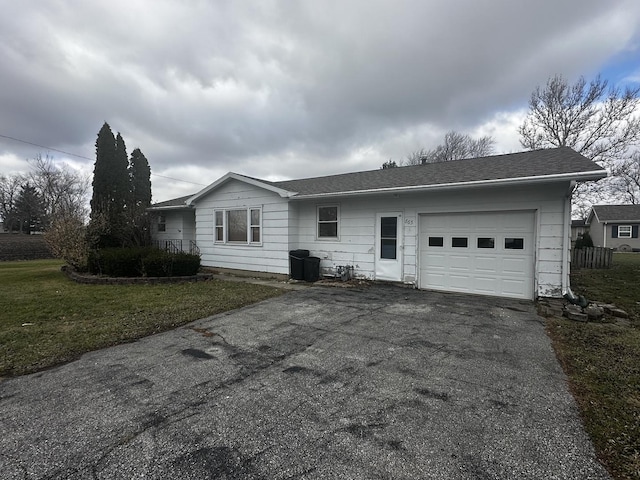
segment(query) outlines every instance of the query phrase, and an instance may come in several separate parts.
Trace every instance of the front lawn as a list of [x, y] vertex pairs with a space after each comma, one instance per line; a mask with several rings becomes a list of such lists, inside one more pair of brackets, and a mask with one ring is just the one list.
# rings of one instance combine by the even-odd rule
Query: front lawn
[[605, 323], [582, 323], [550, 318], [547, 326], [557, 354], [570, 380], [571, 388], [579, 406], [587, 430], [593, 441], [599, 457], [616, 479], [640, 479], [640, 254], [621, 254], [614, 254], [614, 266], [607, 270], [580, 270], [571, 274], [572, 290], [590, 300], [615, 303], [630, 314], [629, 321]]
[[266, 286], [213, 280], [204, 282], [154, 285], [82, 285], [69, 280], [61, 271], [62, 262], [55, 260], [0, 263], [0, 370], [0, 376], [18, 375], [32, 372], [74, 359], [85, 352], [133, 340], [151, 334], [171, 329], [192, 321], [279, 295], [281, 290]]

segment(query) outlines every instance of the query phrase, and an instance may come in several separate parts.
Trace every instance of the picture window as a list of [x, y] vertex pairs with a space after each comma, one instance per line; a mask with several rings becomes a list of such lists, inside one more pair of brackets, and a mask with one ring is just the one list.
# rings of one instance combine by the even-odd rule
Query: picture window
[[260, 208], [247, 208], [243, 209], [217, 210], [214, 213], [215, 243], [234, 243], [257, 244], [261, 243], [261, 223], [262, 217]]

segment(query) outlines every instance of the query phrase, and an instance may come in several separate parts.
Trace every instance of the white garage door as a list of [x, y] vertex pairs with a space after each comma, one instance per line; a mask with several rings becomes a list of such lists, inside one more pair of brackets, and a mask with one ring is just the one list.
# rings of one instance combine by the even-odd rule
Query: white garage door
[[424, 215], [420, 215], [420, 227], [419, 250], [420, 288], [529, 299], [533, 299], [534, 267], [534, 212], [506, 212]]

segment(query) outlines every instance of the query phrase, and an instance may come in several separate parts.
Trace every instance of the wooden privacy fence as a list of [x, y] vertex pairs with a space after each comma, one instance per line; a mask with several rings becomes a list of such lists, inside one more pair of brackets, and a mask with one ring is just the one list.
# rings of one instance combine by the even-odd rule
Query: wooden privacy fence
[[572, 268], [602, 269], [611, 267], [612, 263], [612, 257], [613, 249], [600, 247], [588, 247], [590, 248], [573, 249], [571, 253], [571, 264]]

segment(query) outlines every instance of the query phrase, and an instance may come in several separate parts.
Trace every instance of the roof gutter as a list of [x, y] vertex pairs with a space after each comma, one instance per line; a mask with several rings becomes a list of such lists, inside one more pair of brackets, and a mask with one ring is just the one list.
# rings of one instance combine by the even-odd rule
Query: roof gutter
[[147, 208], [146, 210], [149, 211], [155, 211], [176, 210], [192, 210], [194, 206], [188, 205], [175, 205], [171, 206], [152, 206]]
[[458, 182], [443, 184], [394, 187], [347, 191], [297, 195], [291, 197], [292, 200], [303, 199], [322, 198], [340, 196], [349, 196], [373, 194], [388, 193], [407, 193], [456, 189], [461, 188], [512, 185], [533, 184], [552, 181], [584, 181], [597, 180], [607, 177], [607, 172], [603, 170], [597, 170], [587, 172], [559, 174], [502, 179], [483, 180], [467, 182]]

